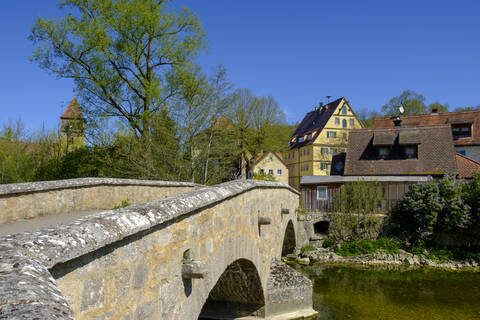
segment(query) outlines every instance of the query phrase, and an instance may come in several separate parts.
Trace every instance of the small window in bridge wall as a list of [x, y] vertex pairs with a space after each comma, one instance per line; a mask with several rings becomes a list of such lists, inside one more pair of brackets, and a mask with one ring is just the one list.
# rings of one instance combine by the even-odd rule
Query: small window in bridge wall
[[317, 186], [317, 200], [327, 200], [327, 187], [325, 186]]

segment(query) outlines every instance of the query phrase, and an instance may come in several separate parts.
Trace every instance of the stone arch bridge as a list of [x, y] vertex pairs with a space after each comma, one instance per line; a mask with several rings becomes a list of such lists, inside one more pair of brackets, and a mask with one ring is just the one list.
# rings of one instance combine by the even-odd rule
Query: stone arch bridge
[[250, 319], [300, 319], [312, 317], [315, 313], [312, 308], [312, 286], [309, 280], [281, 262], [279, 258], [304, 242], [297, 228], [296, 209], [298, 205], [298, 192], [281, 183], [240, 180], [210, 187], [192, 186], [191, 191], [181, 192], [174, 196], [118, 209], [101, 211], [60, 225], [47, 226], [38, 230], [18, 233], [0, 237], [0, 319], [116, 319], [127, 320], [142, 319], [228, 319], [246, 317]]

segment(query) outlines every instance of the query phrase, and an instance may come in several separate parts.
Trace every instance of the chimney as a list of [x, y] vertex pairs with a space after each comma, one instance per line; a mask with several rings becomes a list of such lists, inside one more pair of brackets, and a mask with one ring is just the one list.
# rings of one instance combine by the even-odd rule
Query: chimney
[[322, 110], [323, 104], [323, 102], [319, 102], [319, 106], [318, 106], [314, 108], [316, 112], [317, 111]]
[[393, 116], [395, 117], [391, 117], [391, 121], [392, 119], [395, 127], [396, 128], [402, 127], [401, 126], [402, 119], [401, 121], [400, 116]]
[[433, 114], [438, 114], [438, 108], [434, 107], [432, 107], [431, 112]]

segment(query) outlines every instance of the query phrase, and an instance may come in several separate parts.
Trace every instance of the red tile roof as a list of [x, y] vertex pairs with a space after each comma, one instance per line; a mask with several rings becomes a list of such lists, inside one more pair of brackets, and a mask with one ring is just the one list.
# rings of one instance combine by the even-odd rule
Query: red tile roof
[[[459, 123], [465, 123], [469, 122], [472, 123], [472, 138], [460, 138], [455, 140], [454, 144], [458, 146], [461, 145], [480, 145], [480, 110], [473, 110], [475, 111], [452, 112], [439, 113], [435, 114], [414, 115], [401, 117], [402, 122], [401, 127], [423, 127], [445, 125]], [[378, 118], [374, 120], [374, 128], [394, 128], [393, 121], [389, 118]]]
[[61, 116], [61, 119], [84, 119], [84, 117], [79, 105], [77, 98], [73, 98], [69, 104], [65, 111]]
[[476, 173], [480, 173], [480, 163], [472, 159], [462, 155], [458, 153], [456, 153], [456, 157], [458, 169], [458, 174], [460, 178], [465, 179], [469, 179], [473, 178]]

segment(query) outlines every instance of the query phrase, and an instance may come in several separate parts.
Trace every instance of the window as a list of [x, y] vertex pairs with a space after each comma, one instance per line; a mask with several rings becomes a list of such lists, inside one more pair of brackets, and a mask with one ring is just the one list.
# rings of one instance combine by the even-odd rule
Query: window
[[464, 149], [456, 151], [460, 154], [465, 156], [466, 154], [466, 150]]
[[338, 152], [345, 152], [345, 148], [340, 148], [339, 147]]
[[303, 136], [298, 138], [298, 142], [300, 143], [304, 141], [304, 137]]
[[335, 149], [334, 148], [330, 148], [329, 151], [330, 154], [334, 154], [335, 153]]
[[405, 158], [410, 159], [416, 159], [417, 157], [417, 146], [408, 146], [404, 148], [404, 152]]
[[328, 148], [322, 147], [321, 150], [321, 154], [328, 154]]
[[335, 118], [335, 125], [339, 125], [340, 124], [340, 120], [337, 116], [337, 118]]
[[347, 119], [343, 119], [342, 122], [342, 126], [343, 128], [347, 128]]
[[328, 170], [328, 163], [321, 163], [321, 170]]
[[273, 175], [274, 174], [274, 170], [273, 169], [269, 169], [268, 172], [269, 175]]
[[345, 115], [347, 114], [348, 110], [346, 105], [344, 104], [342, 108], [342, 114]]
[[277, 175], [280, 176], [282, 175], [282, 169], [277, 169]]
[[327, 187], [325, 186], [317, 186], [317, 200], [327, 200]]
[[452, 132], [454, 140], [458, 139], [459, 138], [468, 138], [472, 136], [471, 133], [471, 124], [469, 123], [465, 124], [452, 124]]
[[259, 172], [261, 173], [265, 173], [265, 172], [264, 168], [260, 168]]
[[345, 133], [342, 133], [343, 140], [344, 138], [346, 141], [347, 137], [347, 133], [343, 132]]
[[288, 159], [290, 159], [291, 158], [291, 154], [289, 152], [288, 154]]
[[353, 127], [355, 123], [354, 119], [350, 119], [350, 127]]
[[389, 148], [383, 147], [379, 148], [378, 149], [378, 157], [381, 159], [385, 159], [389, 154], [389, 150], [390, 152]]
[[327, 138], [336, 138], [336, 132], [332, 131], [327, 131]]
[[296, 158], [295, 157], [295, 150], [292, 154], [292, 159]]
[[311, 140], [312, 138], [312, 134], [308, 134], [310, 135], [307, 135], [307, 141]]

